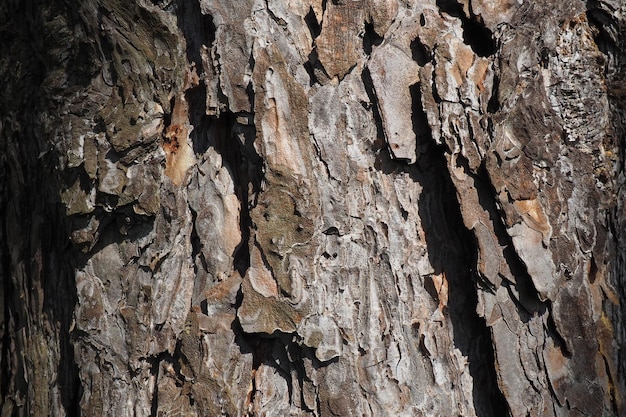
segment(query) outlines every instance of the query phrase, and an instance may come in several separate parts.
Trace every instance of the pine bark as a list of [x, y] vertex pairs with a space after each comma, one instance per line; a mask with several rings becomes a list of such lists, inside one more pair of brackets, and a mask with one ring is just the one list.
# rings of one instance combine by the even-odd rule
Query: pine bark
[[625, 124], [626, 116], [626, 6], [623, 1], [351, 0], [149, 0], [11, 1], [0, 3], [0, 85], [0, 416], [287, 416], [616, 416], [625, 415], [626, 261]]

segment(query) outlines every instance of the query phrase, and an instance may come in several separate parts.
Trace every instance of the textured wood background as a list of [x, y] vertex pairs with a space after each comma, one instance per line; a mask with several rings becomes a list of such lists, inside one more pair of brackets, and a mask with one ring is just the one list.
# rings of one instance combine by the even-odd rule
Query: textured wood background
[[6, 1], [0, 4], [0, 285], [0, 416], [507, 416], [624, 416], [626, 234], [624, 157], [626, 130], [626, 5], [623, 1], [319, 0], [156, 0]]

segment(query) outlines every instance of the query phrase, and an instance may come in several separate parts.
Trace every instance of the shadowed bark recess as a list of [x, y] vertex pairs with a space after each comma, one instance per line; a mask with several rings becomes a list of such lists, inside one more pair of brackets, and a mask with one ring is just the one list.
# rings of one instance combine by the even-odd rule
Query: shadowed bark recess
[[3, 416], [178, 415], [203, 416], [471, 416], [482, 417], [619, 416], [624, 414], [625, 228], [624, 211], [626, 8], [620, 1], [522, 2], [510, 0], [346, 1], [96, 0], [35, 3], [30, 0], [0, 4], [0, 33], [5, 43], [0, 63], [0, 411]]

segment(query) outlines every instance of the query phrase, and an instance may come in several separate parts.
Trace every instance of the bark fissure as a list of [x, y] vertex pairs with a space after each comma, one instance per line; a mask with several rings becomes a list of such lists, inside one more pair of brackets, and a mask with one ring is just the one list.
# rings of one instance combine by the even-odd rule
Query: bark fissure
[[[477, 416], [481, 417], [510, 416], [509, 406], [499, 387], [494, 366], [494, 351], [491, 341], [491, 333], [483, 318], [476, 313], [477, 300], [476, 293], [478, 289], [474, 270], [479, 250], [471, 233], [464, 225], [457, 200], [457, 195], [447, 167], [444, 149], [431, 144], [428, 152], [422, 156], [419, 165], [421, 174], [418, 182], [423, 185], [425, 195], [435, 195], [447, 215], [440, 217], [432, 217], [425, 213], [430, 209], [422, 204], [420, 209], [424, 214], [424, 218], [431, 218], [432, 224], [424, 224], [429, 251], [429, 258], [434, 260], [435, 273], [443, 272], [447, 278], [449, 291], [448, 308], [454, 336], [454, 343], [468, 359], [470, 372], [473, 380], [473, 401]], [[437, 249], [448, 246], [456, 247], [456, 251], [441, 251]], [[428, 233], [429, 228], [449, 231], [442, 233]], [[451, 240], [442, 241], [436, 236], [445, 236]]]
[[170, 415], [416, 416], [433, 415], [553, 417], [574, 413], [606, 417], [623, 414], [626, 366], [623, 360], [625, 234], [624, 137], [624, 7], [614, 0], [574, 0], [568, 3], [467, 0], [373, 1], [166, 0], [51, 2], [44, 6], [28, 1], [0, 5], [0, 28], [7, 48], [0, 56], [0, 349], [0, 415]]
[[[519, 308], [520, 317], [531, 316], [534, 314], [542, 315], [548, 307], [548, 303], [541, 300], [524, 263], [516, 251], [511, 237], [507, 231], [505, 225], [502, 220], [501, 213], [495, 198], [496, 193], [484, 164], [481, 166], [476, 174], [473, 175], [465, 163], [465, 171], [469, 176], [473, 177], [477, 192], [480, 204], [489, 214], [489, 218], [491, 222], [491, 228], [494, 232], [498, 240], [498, 244], [503, 248], [503, 255], [515, 280], [513, 284], [517, 290], [518, 295], [511, 298], [515, 301], [519, 303]], [[465, 158], [459, 157], [460, 162]]]
[[468, 11], [464, 10], [464, 5], [455, 0], [437, 0], [436, 3], [440, 11], [460, 19], [462, 23], [463, 33], [463, 39], [466, 44], [469, 45], [476, 54], [481, 57], [487, 57], [493, 55], [496, 50], [495, 42], [492, 31], [479, 21], [479, 18], [473, 14], [472, 10], [471, 1], [467, 3]]

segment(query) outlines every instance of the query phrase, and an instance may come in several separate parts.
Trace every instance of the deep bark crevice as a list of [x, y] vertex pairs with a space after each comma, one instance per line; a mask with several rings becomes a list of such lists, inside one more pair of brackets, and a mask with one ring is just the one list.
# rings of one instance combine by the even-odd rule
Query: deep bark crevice
[[157, 417], [158, 411], [158, 401], [159, 395], [158, 388], [158, 384], [160, 376], [160, 363], [161, 361], [159, 356], [150, 358], [146, 360], [150, 365], [150, 372], [154, 380], [153, 393], [151, 401], [150, 417]]
[[442, 13], [444, 12], [461, 20], [463, 31], [463, 37], [465, 44], [471, 47], [475, 54], [481, 57], [487, 57], [493, 55], [496, 50], [496, 46], [493, 34], [490, 29], [481, 22], [477, 16], [473, 15], [470, 4], [469, 16], [466, 16], [463, 6], [456, 0], [437, 0], [436, 3]]
[[[193, 265], [194, 270], [194, 274], [198, 274], [198, 268], [201, 267], [206, 271], [208, 270], [207, 265], [206, 259], [202, 253], [202, 246], [203, 248], [202, 239], [199, 237], [196, 225], [197, 217], [197, 213], [190, 205], [189, 207], [192, 217], [192, 229], [191, 233], [190, 238], [192, 249], [191, 258], [194, 260]], [[195, 259], [199, 260], [200, 264], [199, 266], [197, 260]]]
[[213, 18], [210, 14], [202, 14], [199, 1], [176, 0], [177, 21], [178, 25], [182, 32], [186, 42], [186, 51], [187, 57], [190, 63], [194, 63], [197, 69], [203, 68], [200, 52], [203, 45], [210, 49], [216, 39], [216, 28]]
[[[388, 147], [378, 150], [375, 167], [388, 175], [406, 173], [423, 187], [418, 204], [426, 239], [429, 257], [436, 274], [444, 274], [449, 283], [447, 311], [453, 328], [454, 344], [468, 359], [470, 373], [474, 381], [473, 400], [478, 417], [510, 416], [508, 404], [498, 385], [490, 331], [485, 322], [476, 312], [477, 301], [477, 284], [471, 271], [475, 268], [478, 249], [472, 234], [464, 225], [456, 192], [447, 166], [444, 147], [434, 143], [426, 115], [422, 107], [419, 83], [412, 87], [413, 107], [412, 118], [420, 156], [416, 164], [410, 164], [392, 158]], [[384, 136], [376, 97], [367, 67], [362, 74], [362, 79], [371, 102], [379, 136]]]
[[363, 37], [363, 49], [365, 53], [369, 56], [372, 52], [374, 46], [377, 46], [381, 44], [383, 40], [383, 36], [379, 35], [375, 30], [373, 24], [369, 22], [365, 22], [364, 32]]
[[[193, 129], [198, 131], [197, 142], [197, 149], [204, 152], [211, 146], [222, 156], [223, 166], [229, 171], [235, 186], [235, 193], [240, 202], [240, 230], [242, 237], [241, 242], [234, 253], [234, 266], [243, 277], [249, 265], [249, 243], [252, 224], [250, 211], [254, 204], [256, 194], [260, 192], [263, 176], [262, 169], [263, 161], [254, 148], [255, 130], [254, 124], [243, 125], [237, 122], [238, 117], [246, 118], [251, 122], [253, 116], [248, 114], [237, 115], [230, 112], [224, 112], [217, 118], [206, 118], [201, 126]], [[196, 102], [190, 102], [190, 107]]]
[[429, 150], [432, 140], [432, 133], [428, 121], [427, 115], [423, 107], [422, 102], [421, 83], [417, 83], [410, 86], [409, 88], [412, 101], [412, 111], [411, 116], [413, 132], [415, 133], [416, 141], [416, 154], [418, 157]]
[[589, 24], [592, 29], [595, 43], [600, 51], [606, 55], [614, 58], [619, 55], [618, 42], [619, 31], [618, 26], [613, 17], [606, 11], [602, 9], [598, 1], [594, 0], [589, 0], [587, 3], [587, 9], [586, 14]]
[[492, 228], [498, 240], [498, 244], [503, 248], [503, 255], [516, 281], [515, 286], [519, 292], [519, 297], [512, 297], [513, 300], [519, 302], [517, 305], [520, 318], [525, 322], [535, 313], [540, 315], [544, 313], [548, 307], [548, 303], [540, 300], [538, 292], [535, 287], [524, 263], [516, 251], [511, 237], [507, 231], [502, 219], [495, 196], [497, 195], [496, 191], [490, 179], [485, 163], [481, 164], [476, 174], [471, 173], [467, 161], [460, 155], [458, 160], [464, 162], [466, 175], [467, 174], [473, 177], [480, 204], [488, 212]]
[[[477, 260], [478, 248], [472, 234], [464, 225], [456, 192], [447, 167], [444, 148], [431, 144], [430, 148], [418, 161], [417, 180], [424, 188], [419, 203], [420, 218], [425, 219], [424, 228], [429, 255], [436, 274], [445, 274], [448, 281], [448, 312], [453, 328], [454, 344], [468, 359], [470, 373], [474, 381], [473, 400], [477, 416], [482, 417], [510, 416], [508, 404], [498, 386], [496, 375], [494, 350], [491, 339], [491, 333], [484, 320], [476, 314], [477, 298], [477, 278], [474, 271]], [[436, 201], [442, 215], [434, 214], [432, 204], [427, 200]]]
[[67, 261], [74, 258], [73, 253], [74, 249], [63, 243], [70, 241], [63, 231], [68, 230], [66, 222], [62, 221], [62, 214], [57, 213], [58, 222], [54, 222], [50, 236], [51, 248], [49, 252], [44, 251], [44, 265], [50, 265], [50, 270], [59, 269], [56, 279], [44, 279], [44, 311], [49, 311], [49, 318], [59, 326], [59, 350], [60, 354], [58, 370], [58, 377], [60, 389], [61, 401], [68, 417], [81, 415], [80, 404], [83, 388], [79, 376], [79, 369], [74, 356], [75, 352], [70, 330], [72, 324], [74, 309], [78, 299], [74, 274], [75, 269]]
[[313, 7], [309, 7], [309, 12], [305, 15], [304, 20], [309, 30], [312, 39], [313, 45], [316, 38], [320, 35], [321, 31], [321, 27], [314, 12]]
[[412, 55], [412, 58], [418, 65], [423, 66], [432, 61], [433, 58], [431, 50], [430, 52], [427, 47], [423, 44], [418, 36], [411, 42], [410, 47]]
[[[498, 74], [495, 74], [493, 80], [492, 94], [488, 101], [487, 106], [487, 112], [493, 114], [498, 112], [501, 106], [498, 98], [499, 94], [499, 90], [500, 78]], [[489, 121], [491, 124], [491, 117]]]
[[386, 136], [384, 130], [382, 117], [378, 105], [378, 99], [374, 87], [369, 68], [364, 67], [361, 74], [361, 78], [369, 100], [368, 107], [371, 108], [373, 117], [375, 123], [377, 135], [376, 140], [376, 147], [375, 151], [377, 151], [381, 148], [380, 144], [387, 144]]

